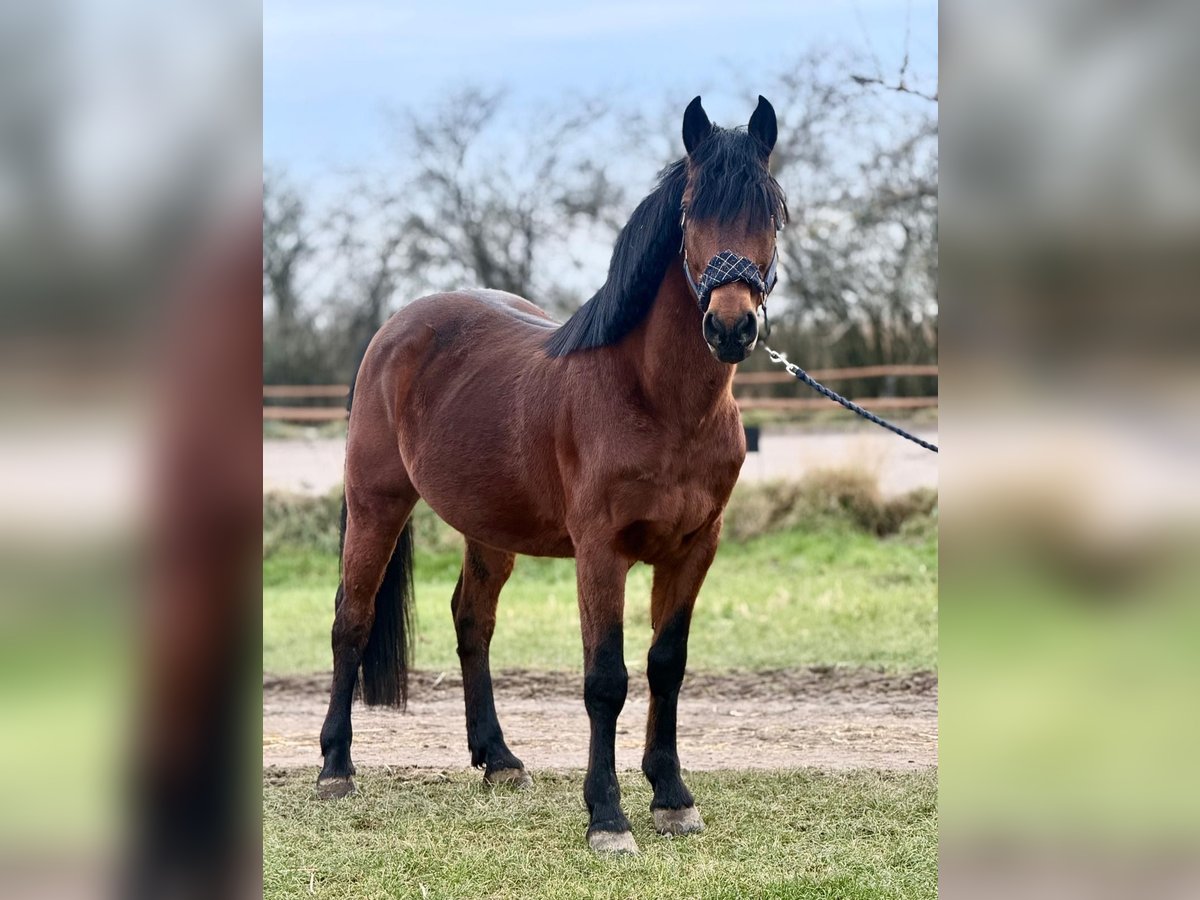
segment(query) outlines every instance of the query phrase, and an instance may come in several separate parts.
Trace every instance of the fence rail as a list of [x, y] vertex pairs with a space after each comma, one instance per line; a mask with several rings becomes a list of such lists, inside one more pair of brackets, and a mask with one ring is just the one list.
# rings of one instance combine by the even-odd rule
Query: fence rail
[[[810, 370], [809, 374], [819, 382], [894, 377], [938, 377], [937, 365], [880, 365], [848, 368]], [[343, 406], [292, 406], [263, 404], [263, 419], [302, 422], [325, 422], [345, 419], [347, 414]], [[263, 399], [343, 399], [348, 395], [349, 385], [263, 385]], [[738, 397], [739, 408], [744, 410], [804, 411], [823, 408], [830, 404], [825, 398]], [[902, 397], [855, 397], [854, 402], [869, 409], [886, 410], [927, 408], [938, 406], [938, 396]], [[790, 374], [782, 372], [741, 372], [735, 377], [734, 388], [789, 383], [795, 381]]]
[[263, 390], [264, 398], [343, 398], [348, 395], [349, 385], [264, 385]]

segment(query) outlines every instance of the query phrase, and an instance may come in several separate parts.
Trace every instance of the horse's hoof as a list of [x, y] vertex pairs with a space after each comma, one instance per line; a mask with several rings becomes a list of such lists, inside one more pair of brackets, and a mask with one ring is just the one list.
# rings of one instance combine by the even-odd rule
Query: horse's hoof
[[594, 831], [588, 833], [588, 842], [591, 849], [595, 852], [601, 854], [638, 854], [639, 850], [631, 831], [616, 832], [606, 831]]
[[523, 790], [531, 788], [533, 783], [530, 775], [522, 768], [505, 768], [485, 771], [484, 782], [491, 785], [511, 785], [514, 789]]
[[318, 799], [324, 800], [337, 799], [351, 795], [357, 792], [355, 782], [351, 776], [332, 776], [334, 777], [319, 778], [317, 782], [316, 791]]
[[653, 815], [655, 828], [660, 834], [669, 835], [682, 835], [700, 832], [704, 829], [704, 823], [695, 805], [679, 809], [653, 809]]

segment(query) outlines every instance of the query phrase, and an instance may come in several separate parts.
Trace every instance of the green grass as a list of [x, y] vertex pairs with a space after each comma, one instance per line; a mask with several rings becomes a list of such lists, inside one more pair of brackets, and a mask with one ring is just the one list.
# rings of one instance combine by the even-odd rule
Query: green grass
[[316, 770], [265, 774], [263, 808], [264, 897], [342, 898], [515, 898], [822, 898], [828, 900], [871, 898], [933, 898], [937, 892], [937, 804], [934, 772], [825, 774], [811, 771], [694, 773], [688, 779], [708, 824], [705, 833], [684, 838], [659, 837], [650, 827], [650, 789], [636, 772], [621, 776], [624, 801], [642, 852], [637, 857], [598, 858], [585, 848], [581, 774], [541, 774], [531, 792], [518, 793], [485, 787], [477, 773], [437, 777], [367, 772], [359, 778], [361, 795], [325, 804], [312, 798]]
[[[933, 669], [937, 666], [937, 545], [932, 527], [883, 539], [844, 523], [832, 523], [810, 530], [795, 529], [722, 545], [698, 601], [689, 648], [689, 667], [709, 670], [760, 669], [826, 664], [877, 667], [894, 671]], [[492, 653], [492, 667], [578, 671], [582, 664], [573, 561], [519, 557], [515, 572], [501, 596]], [[331, 665], [329, 637], [338, 564], [333, 552], [290, 548], [274, 552], [264, 560], [263, 671], [278, 675], [328, 671]], [[418, 536], [416, 582], [418, 635], [414, 666], [425, 669], [451, 669], [458, 666], [449, 603], [461, 564], [461, 550], [423, 551]], [[626, 657], [632, 670], [642, 668], [649, 641], [650, 568], [637, 565], [628, 580], [626, 607]]]

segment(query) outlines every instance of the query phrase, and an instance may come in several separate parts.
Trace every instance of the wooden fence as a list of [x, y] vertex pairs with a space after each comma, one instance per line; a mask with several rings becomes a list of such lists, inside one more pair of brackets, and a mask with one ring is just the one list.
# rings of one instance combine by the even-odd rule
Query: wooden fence
[[[341, 420], [347, 416], [344, 401], [348, 392], [348, 385], [265, 385], [263, 389], [264, 400], [313, 399], [337, 401], [336, 405], [307, 406], [263, 405], [263, 419], [299, 422], [320, 422]], [[818, 381], [827, 382], [890, 377], [938, 376], [937, 365], [880, 365], [851, 368], [810, 370], [809, 374]], [[770, 397], [738, 396], [738, 403], [741, 410], [807, 411], [831, 406], [829, 400], [815, 395], [811, 397]], [[868, 409], [886, 410], [928, 408], [938, 406], [938, 396], [912, 397], [871, 396], [853, 398], [856, 403]], [[795, 383], [795, 379], [786, 372], [741, 372], [735, 376], [734, 389], [786, 383]]]

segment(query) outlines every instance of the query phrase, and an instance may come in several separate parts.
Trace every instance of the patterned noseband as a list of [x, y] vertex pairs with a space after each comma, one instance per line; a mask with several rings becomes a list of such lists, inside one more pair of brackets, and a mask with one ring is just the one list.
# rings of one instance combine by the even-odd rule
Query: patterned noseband
[[772, 292], [777, 280], [777, 249], [773, 254], [764, 276], [750, 259], [727, 250], [722, 251], [710, 259], [698, 283], [693, 279], [685, 250], [682, 258], [685, 276], [702, 312], [707, 311], [713, 290], [724, 285], [737, 282], [746, 282], [765, 299]]

